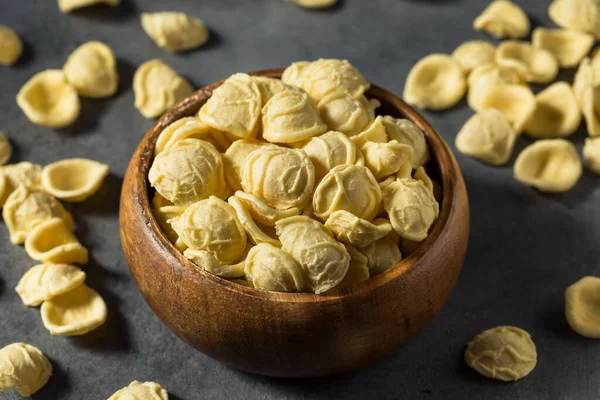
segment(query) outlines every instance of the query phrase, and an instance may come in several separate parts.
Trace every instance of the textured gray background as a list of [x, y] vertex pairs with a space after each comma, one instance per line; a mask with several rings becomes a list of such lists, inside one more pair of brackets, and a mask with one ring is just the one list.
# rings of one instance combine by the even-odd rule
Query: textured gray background
[[[20, 247], [10, 245], [6, 229], [0, 228], [0, 347], [19, 340], [38, 346], [52, 360], [55, 375], [34, 399], [104, 399], [133, 380], [156, 380], [165, 386], [174, 400], [216, 398], [275, 399], [335, 398], [446, 399], [600, 399], [600, 342], [583, 339], [570, 330], [563, 316], [563, 290], [583, 275], [600, 274], [600, 189], [600, 178], [586, 172], [572, 192], [548, 197], [514, 182], [511, 167], [493, 168], [457, 154], [469, 191], [472, 215], [472, 235], [466, 262], [456, 288], [442, 312], [418, 337], [383, 360], [357, 372], [325, 379], [291, 380], [265, 378], [233, 370], [194, 351], [168, 331], [146, 305], [131, 278], [122, 254], [118, 233], [118, 201], [120, 185], [129, 158], [144, 132], [153, 124], [133, 109], [132, 76], [137, 65], [152, 58], [160, 57], [199, 87], [237, 72], [281, 66], [296, 60], [324, 57], [348, 58], [372, 81], [401, 95], [407, 72], [418, 59], [432, 52], [450, 52], [463, 41], [487, 37], [471, 29], [471, 22], [487, 2], [480, 0], [349, 0], [330, 11], [310, 12], [278, 0], [134, 0], [123, 0], [120, 8], [94, 8], [67, 15], [59, 13], [55, 0], [0, 0], [0, 23], [13, 27], [24, 39], [27, 50], [14, 68], [0, 68], [0, 127], [15, 144], [14, 162], [26, 160], [42, 164], [77, 155], [109, 163], [112, 173], [94, 199], [70, 207], [76, 219], [78, 236], [91, 251], [92, 260], [86, 268], [89, 285], [99, 290], [109, 305], [109, 319], [102, 329], [79, 338], [52, 337], [43, 327], [38, 310], [23, 306], [13, 289], [24, 272], [34, 264]], [[101, 40], [112, 46], [118, 58], [121, 83], [117, 96], [106, 100], [83, 100], [81, 118], [72, 128], [56, 130], [35, 126], [26, 119], [15, 103], [15, 94], [31, 75], [47, 68], [60, 68], [71, 51], [88, 40]], [[513, 324], [530, 332], [539, 350], [539, 364], [530, 376], [520, 382], [504, 384], [480, 377], [461, 361], [465, 343], [482, 330], [501, 324]], [[138, 17], [142, 11], [183, 10], [201, 18], [211, 27], [212, 39], [207, 46], [187, 54], [173, 55], [160, 50], [142, 31]], [[448, 112], [424, 113], [452, 146], [455, 134], [472, 112], [463, 104]], [[535, 25], [549, 24], [546, 11], [549, 1], [520, 0]], [[573, 139], [580, 148], [586, 133], [582, 129]], [[0, 399], [18, 399], [17, 395], [0, 393]], [[529, 140], [519, 139], [518, 150]]]

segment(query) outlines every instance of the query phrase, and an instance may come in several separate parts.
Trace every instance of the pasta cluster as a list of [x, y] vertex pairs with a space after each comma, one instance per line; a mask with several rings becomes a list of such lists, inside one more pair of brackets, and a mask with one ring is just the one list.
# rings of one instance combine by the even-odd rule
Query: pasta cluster
[[424, 167], [430, 157], [424, 133], [410, 121], [389, 116], [376, 116], [377, 100], [364, 96], [371, 84], [346, 60], [322, 59], [313, 62], [297, 62], [285, 69], [281, 80], [238, 73], [230, 77], [214, 91], [195, 117], [183, 118], [166, 127], [157, 138], [154, 160], [148, 174], [149, 182], [156, 192], [152, 201], [153, 214], [168, 239], [197, 266], [215, 274], [258, 289], [270, 291], [323, 293], [336, 288], [348, 287], [386, 270], [401, 261], [400, 243], [405, 241], [420, 242], [426, 238], [439, 213], [439, 199], [434, 196], [434, 186]]

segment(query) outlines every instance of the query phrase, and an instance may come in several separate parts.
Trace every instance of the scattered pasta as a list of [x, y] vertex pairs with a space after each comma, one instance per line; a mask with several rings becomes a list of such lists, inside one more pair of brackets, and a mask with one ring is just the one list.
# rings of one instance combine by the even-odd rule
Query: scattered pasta
[[517, 135], [521, 133], [525, 124], [536, 109], [536, 100], [535, 96], [529, 87], [521, 85], [501, 85], [489, 89], [481, 99], [481, 109], [494, 108], [504, 114], [511, 123]]
[[63, 67], [63, 71], [67, 81], [72, 85], [81, 96], [92, 98], [104, 98], [112, 96], [117, 91], [118, 85], [118, 77], [116, 60], [113, 51], [104, 43], [97, 41], [92, 41], [79, 46], [69, 57]]
[[0, 349], [0, 392], [6, 392], [12, 390], [16, 390], [21, 396], [28, 397], [34, 394], [42, 388], [48, 381], [52, 374], [52, 366], [49, 361], [39, 349], [33, 346], [22, 343], [14, 343]]
[[18, 34], [13, 30], [7, 26], [3, 25], [0, 25], [0, 64], [10, 66], [17, 62], [23, 50], [23, 44]]
[[494, 63], [494, 59], [496, 47], [488, 41], [474, 40], [476, 41], [469, 41], [462, 44], [452, 53], [452, 57], [462, 68], [465, 74], [468, 75], [476, 68], [490, 63]]
[[63, 219], [59, 218], [53, 218], [49, 220], [41, 223], [30, 231], [25, 241], [25, 249], [30, 258], [34, 260], [46, 263], [63, 264], [76, 264], [83, 265], [88, 262], [88, 252], [86, 248], [81, 245]]
[[80, 158], [73, 158], [59, 161], [49, 164], [43, 168], [41, 177], [44, 190], [55, 197], [64, 201], [71, 202], [80, 202], [88, 198], [97, 192], [109, 172], [109, 166], [96, 161]]
[[468, 80], [468, 92], [467, 101], [471, 109], [475, 111], [480, 111], [484, 109], [483, 100], [488, 94], [488, 92], [497, 86], [508, 85], [521, 85], [525, 84], [525, 79], [515, 69], [503, 67], [493, 63], [489, 63], [476, 68], [470, 74]]
[[581, 113], [571, 85], [564, 82], [558, 82], [551, 85], [536, 95], [536, 106], [534, 111], [524, 125], [524, 132], [530, 137], [536, 139], [568, 137], [575, 133], [581, 123]]
[[114, 393], [108, 400], [127, 400], [131, 399], [140, 400], [168, 400], [168, 393], [160, 384], [153, 382], [146, 382], [142, 383], [138, 381], [133, 381], [130, 385]]
[[205, 24], [199, 19], [190, 16], [181, 12], [157, 12], [155, 13], [142, 13], [141, 18], [141, 24], [144, 30], [154, 41], [160, 47], [171, 52], [180, 52], [196, 48], [206, 43], [209, 37], [209, 33]]
[[85, 281], [86, 274], [77, 267], [72, 265], [47, 263], [35, 266], [28, 270], [23, 276], [15, 289], [18, 294], [25, 305], [33, 307], [38, 306], [44, 302], [74, 289]]
[[507, 0], [495, 0], [474, 20], [473, 25], [474, 29], [480, 31], [484, 31], [496, 38], [506, 38], [517, 39], [527, 36], [530, 30], [530, 23], [527, 14], [517, 5]]
[[596, 40], [593, 35], [566, 29], [549, 29], [538, 27], [532, 32], [532, 45], [537, 48], [544, 49], [552, 53], [559, 62], [560, 67], [565, 68], [569, 68], [576, 67], [589, 53]]
[[120, 0], [58, 0], [59, 9], [64, 13], [70, 12], [76, 9], [90, 6], [98, 4], [105, 4], [112, 7], [116, 6], [120, 4]]
[[[0, 133], [0, 166], [1, 166], [7, 163], [10, 159], [12, 155], [12, 146], [8, 138], [1, 132]], [[1, 193], [0, 192], [0, 197], [2, 197]]]
[[21, 185], [36, 190], [43, 190], [41, 178], [42, 170], [41, 166], [27, 162], [19, 162], [21, 163], [6, 165], [0, 167], [0, 173], [5, 179], [5, 183], [1, 189], [0, 187], [0, 207], [3, 207], [9, 195]]
[[584, 145], [583, 150], [583, 156], [585, 164], [589, 170], [596, 174], [600, 174], [600, 138], [587, 138]]
[[565, 313], [567, 321], [573, 330], [582, 336], [595, 339], [600, 339], [600, 278], [592, 276], [588, 276], [581, 279], [566, 289], [565, 294]]
[[534, 47], [530, 43], [522, 41], [511, 40], [505, 41], [498, 46], [495, 56], [496, 63], [507, 68], [513, 68], [529, 82], [538, 83], [547, 83], [552, 81], [556, 78], [559, 68], [559, 63], [553, 54], [549, 51], [542, 48]]

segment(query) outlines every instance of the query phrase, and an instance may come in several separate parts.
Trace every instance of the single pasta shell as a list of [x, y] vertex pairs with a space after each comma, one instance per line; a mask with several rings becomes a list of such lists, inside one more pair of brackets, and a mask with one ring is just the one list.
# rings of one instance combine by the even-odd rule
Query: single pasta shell
[[7, 26], [3, 25], [0, 25], [0, 64], [7, 65], [9, 66], [14, 64], [19, 58], [23, 50], [23, 44], [18, 34], [13, 30]]
[[571, 68], [577, 66], [589, 53], [596, 40], [594, 36], [589, 34], [570, 30], [558, 29], [549, 29], [538, 27], [532, 32], [532, 44], [534, 47], [546, 50], [552, 53], [559, 62], [560, 67], [565, 68]]
[[305, 8], [325, 8], [330, 7], [336, 4], [338, 0], [287, 0], [290, 2]]
[[78, 93], [82, 96], [92, 98], [104, 98], [112, 96], [117, 90], [118, 86], [118, 76], [116, 59], [113, 52], [110, 47], [103, 43], [98, 41], [90, 41], [78, 47], [69, 57], [63, 67], [63, 71], [68, 82], [75, 87]]
[[267, 243], [261, 243], [253, 247], [249, 252], [245, 265], [245, 275], [254, 288], [268, 291], [287, 292], [299, 292], [304, 290], [304, 277], [302, 269], [294, 260], [291, 256], [280, 248]]
[[538, 83], [548, 83], [554, 80], [558, 74], [559, 66], [558, 61], [550, 51], [532, 46], [529, 42], [510, 40], [502, 42], [497, 48], [495, 56], [496, 63], [502, 66], [515, 69], [529, 82]]
[[520, 85], [503, 85], [490, 88], [481, 100], [481, 105], [482, 109], [490, 108], [494, 108], [503, 113], [512, 124], [514, 129], [517, 134], [521, 132], [525, 123], [534, 111], [536, 106], [536, 100], [535, 96], [529, 87]]
[[99, 327], [106, 321], [107, 315], [107, 308], [105, 303], [101, 296], [95, 291], [84, 284], [81, 284], [74, 289], [44, 302], [41, 307], [41, 315], [44, 326], [49, 330], [52, 335], [73, 336], [85, 334]]
[[449, 108], [458, 103], [464, 95], [466, 91], [466, 82], [463, 71], [459, 64], [450, 56], [442, 54], [432, 54], [420, 60], [411, 70], [406, 81], [404, 91], [404, 99], [410, 104], [424, 109], [441, 110]]
[[358, 247], [364, 247], [385, 236], [392, 231], [392, 225], [388, 220], [381, 218], [376, 219], [372, 222], [360, 218], [344, 210], [340, 210], [332, 213], [325, 223], [325, 227], [331, 230], [338, 241], [350, 245]]
[[61, 12], [66, 13], [74, 10], [80, 8], [91, 6], [98, 4], [103, 4], [114, 7], [120, 4], [120, 0], [58, 0], [59, 8]]
[[515, 162], [514, 169], [514, 178], [519, 181], [529, 186], [534, 187], [543, 192], [555, 193], [568, 191], [576, 184], [582, 173], [582, 165], [574, 145], [570, 142], [563, 139], [546, 139], [539, 140], [527, 147], [520, 153]]
[[179, 52], [189, 50], [200, 46], [207, 42], [209, 36], [209, 32], [205, 24], [199, 19], [190, 16], [182, 12], [157, 12], [155, 13], [142, 13], [141, 18], [141, 24], [144, 30], [155, 42], [159, 46], [168, 51], [175, 52]]
[[483, 109], [482, 100], [490, 89], [496, 86], [510, 84], [521, 85], [525, 85], [525, 78], [518, 73], [515, 69], [503, 67], [496, 64], [489, 63], [474, 69], [469, 76], [468, 81], [469, 90], [467, 100], [470, 107], [475, 111], [479, 111]]
[[496, 38], [511, 38], [515, 39], [527, 36], [530, 30], [530, 23], [527, 15], [518, 5], [506, 0], [495, 0], [473, 22], [474, 29], [480, 31], [484, 31]]
[[600, 308], [600, 278], [592, 276], [586, 276], [567, 288], [565, 292], [565, 313], [567, 321], [573, 330], [584, 337], [596, 339], [600, 339], [600, 314], [598, 311]]
[[37, 190], [43, 190], [41, 179], [42, 166], [28, 162], [21, 162], [19, 163], [0, 166], [0, 171], [4, 177], [4, 184], [2, 188], [0, 188], [0, 207], [3, 207], [10, 194], [17, 189], [20, 185]]
[[52, 373], [52, 366], [49, 361], [39, 349], [33, 346], [22, 343], [14, 343], [0, 349], [0, 392], [4, 392], [10, 390], [16, 390], [22, 397], [28, 397], [32, 395], [42, 388], [48, 381]]
[[281, 81], [286, 84], [297, 87], [298, 88], [302, 88], [305, 77], [309, 67], [311, 63], [306, 61], [299, 61], [293, 63], [285, 69], [282, 74]]
[[81, 158], [74, 158], [58, 161], [50, 164], [44, 167], [42, 171], [42, 183], [45, 191], [62, 200], [69, 202], [81, 202], [96, 193], [109, 172], [109, 166], [92, 160]]
[[44, 302], [74, 289], [85, 281], [86, 274], [76, 266], [65, 264], [59, 264], [45, 263], [33, 267], [26, 272], [20, 280], [15, 290], [19, 295], [24, 304], [31, 307], [40, 305]]
[[228, 202], [234, 209], [241, 223], [252, 241], [256, 245], [263, 243], [267, 243], [276, 247], [281, 247], [281, 244], [279, 240], [273, 237], [268, 235], [257, 225], [252, 216], [242, 201], [237, 196], [230, 196]]
[[142, 383], [138, 381], [133, 381], [130, 385], [114, 393], [108, 400], [168, 400], [168, 393], [160, 384], [153, 382], [146, 382]]
[[596, 174], [600, 175], [600, 137], [595, 138], [587, 138], [584, 145], [583, 150], [583, 155], [584, 161], [589, 170]]
[[[215, 275], [228, 279], [235, 278], [239, 278], [244, 276], [245, 261], [245, 255], [243, 255], [241, 261], [231, 264], [222, 264], [208, 252], [203, 250], [197, 250], [189, 248], [183, 251], [183, 255], [199, 267]], [[250, 246], [246, 246], [244, 252], [246, 255]]]
[[466, 75], [469, 75], [471, 71], [472, 71], [479, 66], [494, 62], [494, 58], [496, 47], [488, 41], [474, 40], [476, 41], [469, 41], [462, 44], [452, 53], [452, 57], [463, 69]]
[[241, 191], [236, 191], [234, 195], [241, 200], [255, 221], [270, 227], [274, 227], [276, 222], [284, 218], [300, 215], [301, 209], [296, 207], [280, 210], [274, 208], [269, 205], [260, 197]]
[[25, 242], [25, 249], [27, 253], [32, 259], [46, 263], [65, 264], [78, 264], [82, 265], [88, 263], [88, 252], [86, 248], [82, 246], [66, 224], [64, 220], [60, 218], [54, 218], [40, 224], [30, 231]]
[[551, 20], [560, 27], [593, 34], [596, 38], [600, 38], [600, 3], [596, 0], [554, 0], [550, 5], [548, 11]]
[[600, 136], [600, 113], [597, 106], [600, 102], [600, 78], [595, 71], [590, 58], [585, 58], [580, 65], [574, 77], [573, 90], [580, 109], [586, 122], [587, 129], [589, 136]]

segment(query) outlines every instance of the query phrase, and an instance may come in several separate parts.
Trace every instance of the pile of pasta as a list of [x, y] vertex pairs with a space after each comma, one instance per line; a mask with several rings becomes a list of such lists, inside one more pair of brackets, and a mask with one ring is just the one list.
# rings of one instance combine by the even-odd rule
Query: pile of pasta
[[[535, 28], [531, 36], [531, 42], [521, 41], [530, 33], [530, 23], [527, 14], [515, 4], [507, 0], [497, 0], [492, 2], [474, 22], [474, 28], [488, 33], [496, 38], [507, 39], [496, 46], [486, 41], [470, 41], [459, 46], [451, 55], [433, 54], [419, 61], [409, 73], [405, 86], [404, 97], [407, 102], [422, 108], [438, 110], [454, 107], [467, 93], [467, 102], [476, 113], [464, 125], [456, 137], [455, 147], [461, 152], [493, 165], [503, 165], [510, 159], [517, 138], [523, 133], [536, 141], [519, 153], [514, 166], [514, 178], [543, 192], [564, 192], [574, 187], [582, 173], [582, 165], [575, 146], [565, 139], [575, 133], [584, 118], [590, 138], [586, 140], [583, 150], [584, 162], [593, 173], [600, 173], [600, 51], [595, 51], [591, 59], [587, 57], [600, 34], [600, 2], [585, 0], [555, 0], [549, 7], [549, 16], [561, 29]], [[560, 68], [574, 68], [579, 66], [572, 85], [566, 82], [555, 82], [535, 95], [527, 83], [547, 84], [555, 80]]]
[[321, 59], [313, 62], [295, 62], [285, 70], [281, 80], [238, 73], [228, 78], [212, 94], [196, 115], [175, 121], [161, 132], [155, 145], [155, 156], [148, 175], [149, 182], [156, 191], [152, 203], [153, 214], [169, 240], [192, 262], [209, 272], [258, 289], [273, 291], [321, 293], [353, 285], [390, 268], [402, 260], [401, 247], [406, 254], [425, 239], [439, 212], [439, 186], [430, 179], [425, 168], [429, 152], [424, 133], [408, 120], [375, 114], [379, 102], [364, 95], [370, 84], [347, 60]]

